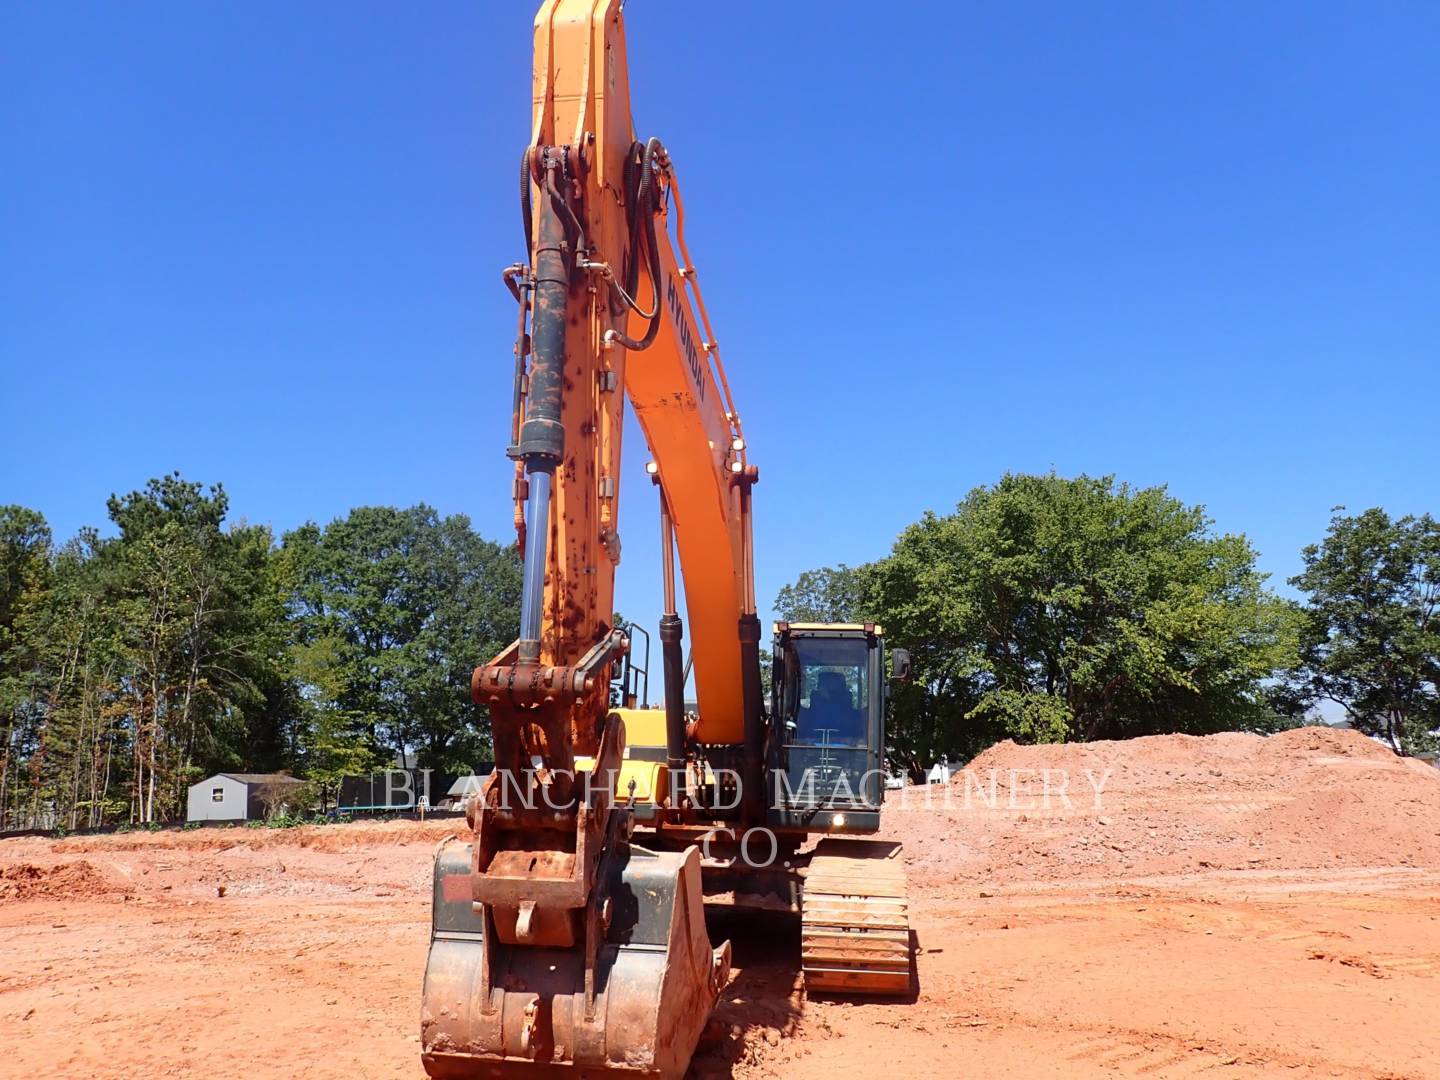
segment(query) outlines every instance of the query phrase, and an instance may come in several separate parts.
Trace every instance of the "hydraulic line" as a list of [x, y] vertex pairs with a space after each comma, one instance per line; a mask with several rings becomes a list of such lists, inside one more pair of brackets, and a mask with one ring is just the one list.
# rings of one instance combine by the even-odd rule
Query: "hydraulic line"
[[[664, 159], [664, 149], [658, 138], [651, 138], [646, 145], [642, 157], [640, 176], [635, 195], [634, 210], [644, 243], [643, 250], [652, 287], [653, 313], [644, 336], [638, 340], [629, 337], [618, 328], [607, 331], [606, 338], [637, 352], [648, 348], [657, 336], [662, 319], [660, 299], [660, 258], [655, 222], [657, 214], [654, 173], [657, 167], [657, 159]], [[631, 283], [628, 291], [631, 296], [638, 287], [638, 260], [632, 260]]]
[[525, 239], [525, 252], [530, 252], [533, 247], [532, 229], [531, 182], [531, 172], [532, 148], [527, 147], [522, 154], [522, 158], [520, 170], [520, 195], [523, 231]]

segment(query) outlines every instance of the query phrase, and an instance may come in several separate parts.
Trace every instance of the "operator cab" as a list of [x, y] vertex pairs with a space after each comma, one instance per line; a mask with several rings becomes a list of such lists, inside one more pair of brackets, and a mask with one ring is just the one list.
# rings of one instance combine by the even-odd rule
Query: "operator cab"
[[775, 623], [773, 662], [768, 816], [771, 827], [803, 829], [814, 832], [873, 832], [878, 828], [884, 776], [884, 720], [887, 691], [883, 654], [883, 630], [875, 624], [811, 624]]

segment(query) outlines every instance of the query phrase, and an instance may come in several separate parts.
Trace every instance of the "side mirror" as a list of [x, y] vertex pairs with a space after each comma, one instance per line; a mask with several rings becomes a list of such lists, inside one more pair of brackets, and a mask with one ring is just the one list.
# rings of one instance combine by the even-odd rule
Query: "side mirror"
[[896, 681], [910, 681], [912, 674], [911, 658], [907, 649], [897, 648], [891, 651], [892, 667], [892, 679]]

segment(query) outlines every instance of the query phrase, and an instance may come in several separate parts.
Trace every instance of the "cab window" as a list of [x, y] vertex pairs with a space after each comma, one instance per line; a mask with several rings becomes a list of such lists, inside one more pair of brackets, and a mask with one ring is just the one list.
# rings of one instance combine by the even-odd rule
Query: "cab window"
[[799, 638], [789, 641], [784, 666], [786, 674], [787, 738], [791, 745], [864, 747], [868, 744], [869, 732], [868, 702], [868, 645], [864, 639]]

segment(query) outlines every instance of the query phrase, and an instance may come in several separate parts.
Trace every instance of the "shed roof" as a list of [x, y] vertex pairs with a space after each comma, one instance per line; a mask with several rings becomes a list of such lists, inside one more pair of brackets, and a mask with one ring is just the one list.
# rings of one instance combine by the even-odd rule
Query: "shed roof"
[[447, 791], [447, 796], [453, 797], [478, 792], [482, 783], [493, 771], [493, 767], [483, 772], [477, 772], [459, 777], [454, 782]]
[[223, 776], [248, 785], [285, 783], [302, 784], [304, 781], [294, 777], [278, 773], [265, 774], [247, 773], [221, 773], [216, 775]]

